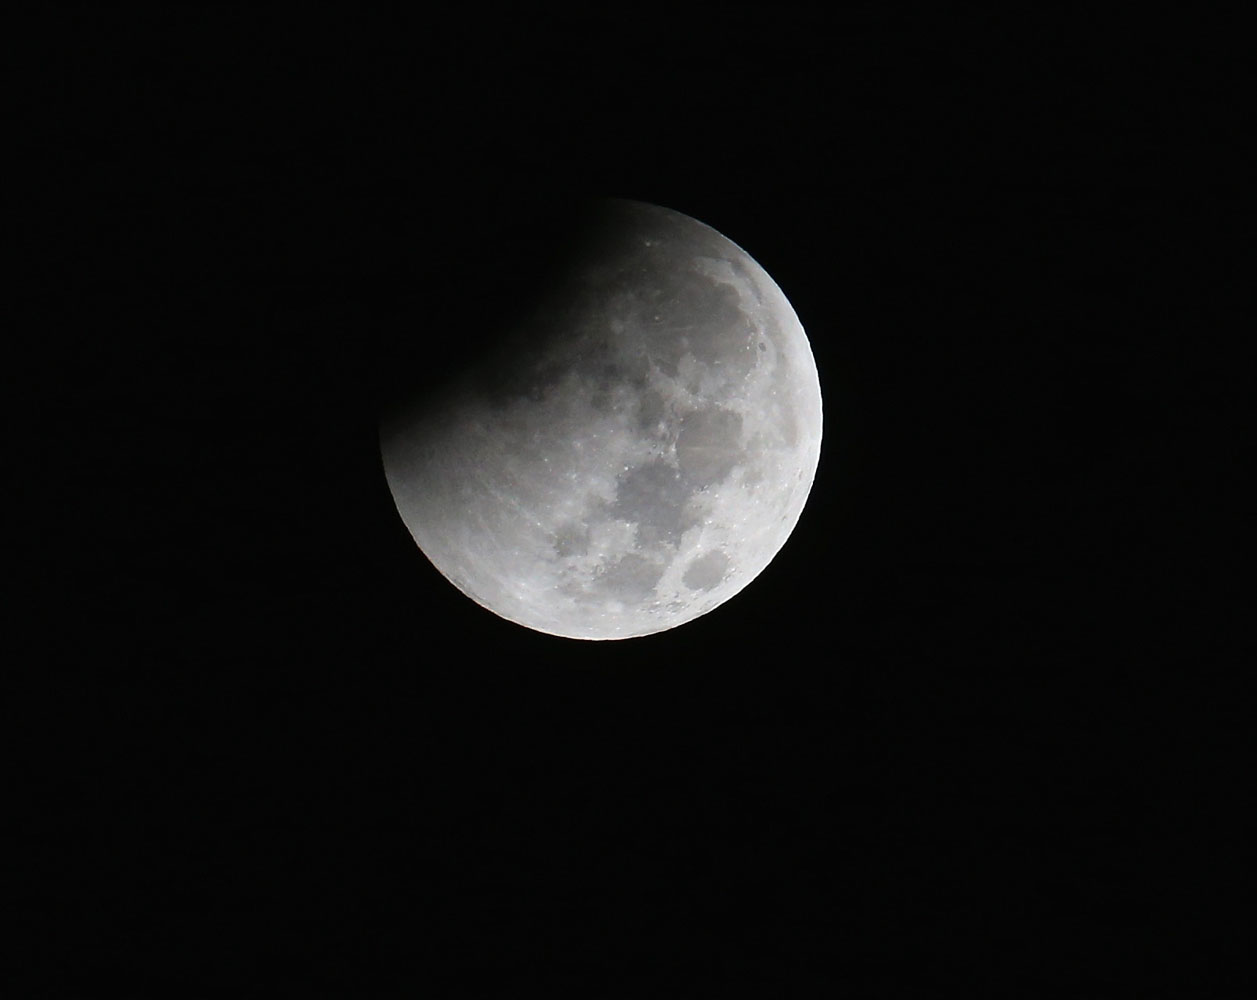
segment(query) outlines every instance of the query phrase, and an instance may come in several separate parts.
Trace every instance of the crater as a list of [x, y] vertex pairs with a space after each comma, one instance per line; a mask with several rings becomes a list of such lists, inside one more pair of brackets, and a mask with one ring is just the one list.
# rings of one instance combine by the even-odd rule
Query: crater
[[700, 489], [724, 480], [744, 456], [740, 444], [742, 425], [742, 415], [730, 410], [715, 408], [691, 412], [682, 419], [676, 447], [679, 464], [687, 479]]
[[709, 591], [716, 587], [724, 578], [729, 566], [729, 557], [721, 550], [712, 550], [692, 560], [681, 580], [688, 589], [699, 591]]
[[663, 397], [657, 390], [649, 389], [641, 394], [638, 412], [638, 425], [641, 430], [654, 433], [666, 415], [666, 405]]
[[735, 382], [749, 373], [754, 360], [745, 349], [754, 336], [755, 323], [744, 310], [736, 289], [703, 270], [702, 262], [654, 274], [658, 284], [638, 294], [636, 304], [636, 320], [629, 325], [642, 337], [645, 351], [658, 368], [670, 377], [674, 375], [682, 354], [689, 352], [703, 365], [721, 365], [727, 378]]
[[589, 527], [575, 522], [570, 522], [559, 527], [554, 536], [553, 545], [556, 554], [561, 558], [584, 555], [588, 553], [590, 538]]
[[630, 553], [622, 556], [606, 567], [595, 579], [595, 588], [606, 596], [628, 603], [641, 603], [651, 594], [663, 574], [664, 567], [636, 554]]
[[619, 478], [614, 503], [610, 506], [614, 516], [624, 520], [638, 522], [643, 539], [653, 542], [657, 538], [675, 546], [693, 518], [686, 514], [686, 504], [692, 493], [692, 486], [681, 474], [660, 457], [647, 462], [622, 474]]

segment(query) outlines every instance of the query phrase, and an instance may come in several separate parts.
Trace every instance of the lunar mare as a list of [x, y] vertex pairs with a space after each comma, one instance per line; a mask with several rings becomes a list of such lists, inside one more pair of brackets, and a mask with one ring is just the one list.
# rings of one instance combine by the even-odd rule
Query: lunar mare
[[540, 632], [580, 639], [624, 639], [669, 629], [707, 613], [746, 587], [778, 553], [801, 516], [819, 461], [822, 423], [821, 396], [815, 363], [801, 324], [780, 288], [746, 252], [708, 226], [677, 212], [637, 202], [608, 203], [599, 232], [498, 351], [439, 401], [420, 400], [383, 420], [381, 449], [387, 481], [404, 522], [427, 559], [459, 590], [497, 615]]

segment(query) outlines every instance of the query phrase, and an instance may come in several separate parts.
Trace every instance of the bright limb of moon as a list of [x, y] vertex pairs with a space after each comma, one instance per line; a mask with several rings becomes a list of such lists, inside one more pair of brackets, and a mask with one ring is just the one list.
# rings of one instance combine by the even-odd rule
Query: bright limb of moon
[[727, 601], [760, 574], [785, 543], [801, 516], [818, 464], [823, 426], [818, 372], [804, 330], [782, 291], [745, 251], [706, 225], [677, 212], [644, 203], [616, 200], [604, 204], [596, 232], [496, 353], [437, 400], [416, 400], [381, 422], [381, 449], [387, 481], [404, 522], [427, 559], [459, 590], [496, 615], [538, 631], [577, 639], [618, 639], [651, 634], [688, 622]]

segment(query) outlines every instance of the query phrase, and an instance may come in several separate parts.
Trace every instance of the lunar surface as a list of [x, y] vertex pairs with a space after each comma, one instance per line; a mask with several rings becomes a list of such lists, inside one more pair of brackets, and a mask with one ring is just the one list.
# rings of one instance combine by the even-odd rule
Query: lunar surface
[[422, 552], [463, 594], [505, 619], [544, 633], [579, 639], [620, 639], [664, 631], [709, 612], [745, 588], [779, 552], [801, 516], [818, 465], [822, 427], [821, 395], [815, 364], [804, 330], [782, 291], [746, 252], [711, 228], [673, 210], [618, 199], [602, 206], [595, 239], [588, 239], [490, 357], [437, 398], [420, 399], [386, 417], [380, 425], [385, 475], [401, 516]]

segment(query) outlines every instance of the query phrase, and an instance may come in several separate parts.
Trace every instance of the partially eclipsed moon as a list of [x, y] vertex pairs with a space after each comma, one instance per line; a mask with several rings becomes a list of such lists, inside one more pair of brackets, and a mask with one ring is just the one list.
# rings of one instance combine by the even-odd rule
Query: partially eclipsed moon
[[422, 552], [462, 593], [503, 618], [545, 633], [581, 639], [619, 639], [667, 630], [709, 612], [746, 587], [781, 549], [801, 515], [817, 469], [822, 431], [821, 397], [815, 364], [801, 324], [781, 290], [746, 251], [693, 218], [657, 206], [618, 200], [605, 205], [597, 231], [498, 351], [438, 400], [420, 400], [381, 422], [381, 448], [386, 476], [399, 512]]

